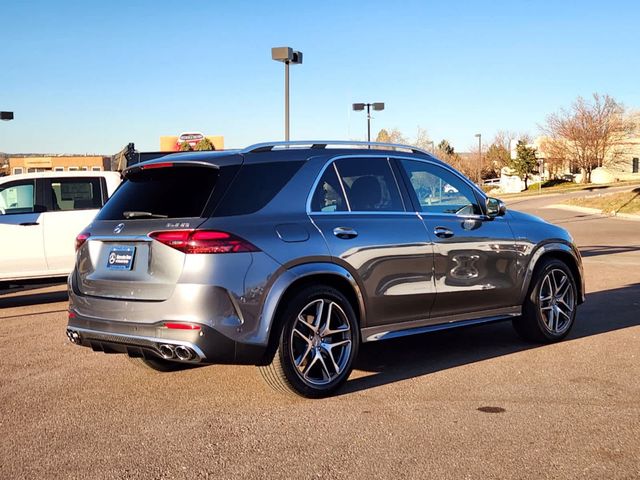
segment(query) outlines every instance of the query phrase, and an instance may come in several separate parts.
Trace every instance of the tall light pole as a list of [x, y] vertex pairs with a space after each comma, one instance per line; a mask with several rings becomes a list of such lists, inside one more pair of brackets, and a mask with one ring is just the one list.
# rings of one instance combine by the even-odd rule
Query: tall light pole
[[481, 180], [481, 175], [482, 155], [481, 136], [481, 132], [474, 135], [478, 138], [478, 145], [479, 157], [477, 169], [477, 180], [478, 186], [480, 186]]
[[371, 117], [370, 110], [372, 106], [374, 111], [380, 111], [384, 110], [385, 106], [384, 102], [376, 102], [374, 103], [356, 103], [352, 104], [353, 111], [363, 111], [366, 107], [367, 115], [367, 141], [371, 143]]
[[289, 47], [275, 47], [271, 49], [273, 60], [283, 62], [285, 65], [285, 141], [289, 141], [290, 137], [289, 130], [289, 64], [302, 64], [303, 54], [299, 51], [295, 51]]

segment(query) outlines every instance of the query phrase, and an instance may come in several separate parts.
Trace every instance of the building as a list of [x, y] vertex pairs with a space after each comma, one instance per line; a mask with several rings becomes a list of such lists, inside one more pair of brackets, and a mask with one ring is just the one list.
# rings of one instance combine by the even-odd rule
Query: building
[[47, 156], [26, 154], [24, 155], [6, 155], [0, 167], [0, 175], [5, 175], [38, 172], [49, 171], [95, 171], [110, 170], [110, 157], [98, 155], [57, 155]]

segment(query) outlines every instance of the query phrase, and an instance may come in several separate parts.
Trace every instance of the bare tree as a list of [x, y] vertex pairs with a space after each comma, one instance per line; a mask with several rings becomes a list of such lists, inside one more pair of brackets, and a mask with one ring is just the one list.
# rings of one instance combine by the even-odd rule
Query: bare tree
[[380, 130], [376, 138], [376, 142], [388, 143], [401, 144], [407, 144], [408, 142], [407, 138], [396, 128], [389, 131], [385, 129]]
[[549, 138], [545, 145], [547, 155], [551, 158], [567, 160], [582, 171], [582, 183], [590, 182], [591, 172], [594, 168], [616, 162], [623, 152], [622, 147], [629, 136], [633, 133], [634, 125], [626, 115], [623, 105], [617, 102], [608, 95], [601, 95], [594, 93], [591, 103], [579, 96], [569, 109], [562, 109], [558, 112], [548, 116], [546, 125], [543, 129]]

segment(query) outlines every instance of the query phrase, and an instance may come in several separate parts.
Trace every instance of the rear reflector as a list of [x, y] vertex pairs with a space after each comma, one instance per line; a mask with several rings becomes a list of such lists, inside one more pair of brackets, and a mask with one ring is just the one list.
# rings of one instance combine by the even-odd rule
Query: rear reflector
[[230, 253], [253, 252], [260, 250], [252, 244], [234, 235], [225, 232], [206, 230], [179, 230], [175, 231], [165, 231], [151, 232], [148, 236], [166, 245], [188, 254], [209, 254]]
[[74, 312], [70, 311], [68, 311], [68, 317], [69, 319], [73, 319], [76, 318], [76, 314]]
[[78, 234], [75, 240], [75, 250], [77, 251], [86, 241], [90, 236], [90, 233], [86, 232], [80, 232], [82, 233]]
[[199, 325], [186, 323], [169, 322], [165, 322], [164, 325], [165, 328], [173, 329], [194, 330], [200, 330], [201, 327]]
[[173, 167], [174, 164], [170, 162], [162, 162], [160, 163], [154, 163], [146, 165], [142, 165], [141, 168], [142, 170], [155, 169], [160, 168]]

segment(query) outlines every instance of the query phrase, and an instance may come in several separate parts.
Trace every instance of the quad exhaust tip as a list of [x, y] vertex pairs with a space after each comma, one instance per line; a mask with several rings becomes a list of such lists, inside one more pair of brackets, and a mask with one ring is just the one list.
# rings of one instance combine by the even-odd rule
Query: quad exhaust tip
[[66, 334], [68, 338], [73, 344], [80, 345], [81, 341], [80, 334], [76, 331], [70, 329], [66, 329]]
[[159, 350], [161, 354], [164, 359], [170, 359], [174, 358], [175, 354], [173, 346], [168, 344], [164, 344], [160, 345]]
[[195, 358], [196, 355], [194, 353], [191, 349], [185, 346], [180, 345], [176, 346], [169, 344], [161, 344], [158, 348], [162, 358], [169, 360], [170, 359], [176, 359], [182, 361], [189, 361]]
[[187, 361], [193, 359], [193, 355], [190, 349], [184, 346], [177, 346], [175, 349], [175, 353], [178, 359], [183, 361]]

